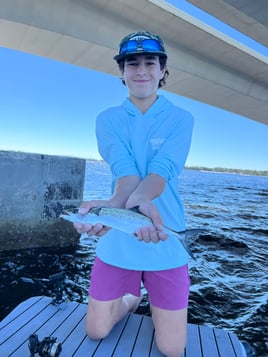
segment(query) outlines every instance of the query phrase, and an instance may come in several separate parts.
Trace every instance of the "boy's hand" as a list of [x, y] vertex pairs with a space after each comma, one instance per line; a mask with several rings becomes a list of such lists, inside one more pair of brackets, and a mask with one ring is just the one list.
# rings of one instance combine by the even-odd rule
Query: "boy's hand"
[[162, 229], [162, 224], [163, 224], [161, 216], [158, 210], [154, 204], [151, 201], [147, 200], [149, 201], [144, 202], [139, 205], [139, 211], [148, 217], [151, 218], [153, 223], [154, 227], [144, 226], [139, 229], [135, 232], [136, 235], [139, 240], [143, 240], [145, 242], [152, 242], [157, 243], [162, 240], [166, 240], [168, 237], [167, 235], [163, 233]]
[[[79, 234], [86, 233], [90, 236], [95, 236], [100, 237], [107, 233], [110, 229], [110, 227], [103, 226], [102, 224], [97, 224], [93, 225], [89, 224], [74, 223], [73, 225], [76, 230]], [[110, 205], [109, 201], [101, 200], [93, 200], [91, 201], [83, 202], [80, 207], [78, 212], [80, 215], [84, 215], [88, 213], [91, 208], [96, 207], [102, 207], [106, 206], [106, 207]]]

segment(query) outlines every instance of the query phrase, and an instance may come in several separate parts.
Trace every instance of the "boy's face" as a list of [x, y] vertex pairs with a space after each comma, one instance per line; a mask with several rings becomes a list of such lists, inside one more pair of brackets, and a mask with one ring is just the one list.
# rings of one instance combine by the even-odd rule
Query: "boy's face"
[[124, 69], [122, 73], [122, 78], [125, 82], [129, 92], [130, 97], [134, 98], [137, 100], [141, 100], [149, 98], [153, 98], [157, 96], [157, 92], [159, 84], [159, 81], [164, 77], [165, 69], [160, 68], [159, 56], [155, 55], [132, 55], [134, 56], [127, 57], [124, 62]]

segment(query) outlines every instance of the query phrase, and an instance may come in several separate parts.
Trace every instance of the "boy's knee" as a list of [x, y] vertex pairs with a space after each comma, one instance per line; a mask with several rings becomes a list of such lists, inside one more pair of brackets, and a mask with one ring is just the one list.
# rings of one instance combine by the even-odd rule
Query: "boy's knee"
[[157, 339], [156, 338], [156, 343], [158, 348], [161, 353], [167, 357], [181, 357], [183, 354], [185, 347], [185, 345], [175, 344], [173, 345], [164, 341], [157, 341]]
[[98, 340], [106, 338], [109, 334], [111, 330], [110, 328], [102, 326], [93, 326], [91, 325], [86, 327], [86, 332], [88, 337], [94, 340]]

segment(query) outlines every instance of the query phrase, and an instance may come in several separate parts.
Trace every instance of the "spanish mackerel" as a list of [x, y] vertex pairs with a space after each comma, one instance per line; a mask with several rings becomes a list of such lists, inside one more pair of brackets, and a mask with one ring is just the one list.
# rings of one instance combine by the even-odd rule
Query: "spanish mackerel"
[[[97, 207], [95, 208], [91, 208], [87, 214], [83, 215], [78, 214], [71, 211], [65, 211], [65, 214], [61, 214], [60, 217], [66, 220], [74, 223], [89, 224], [93, 225], [98, 223], [116, 230], [126, 233], [130, 235], [135, 235], [136, 230], [143, 226], [153, 226], [152, 220], [148, 217], [132, 209], [115, 208], [107, 207]], [[200, 234], [204, 230], [196, 229], [192, 229], [180, 231], [178, 232], [164, 225], [163, 226], [163, 232], [169, 236], [173, 236], [177, 237], [180, 241], [184, 248], [191, 257], [195, 259], [192, 253], [189, 248], [188, 244], [188, 240], [189, 236], [195, 236]]]

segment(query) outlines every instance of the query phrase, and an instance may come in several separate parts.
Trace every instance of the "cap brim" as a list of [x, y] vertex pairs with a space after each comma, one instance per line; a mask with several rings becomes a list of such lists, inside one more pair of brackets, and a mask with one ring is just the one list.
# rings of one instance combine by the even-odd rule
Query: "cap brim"
[[114, 60], [118, 62], [123, 59], [134, 55], [149, 55], [147, 54], [155, 55], [167, 58], [167, 55], [162, 52], [151, 52], [143, 51], [145, 52], [137, 51], [135, 52], [133, 52], [124, 54], [120, 54], [113, 57]]

